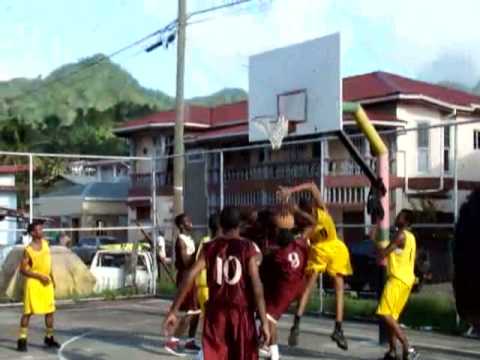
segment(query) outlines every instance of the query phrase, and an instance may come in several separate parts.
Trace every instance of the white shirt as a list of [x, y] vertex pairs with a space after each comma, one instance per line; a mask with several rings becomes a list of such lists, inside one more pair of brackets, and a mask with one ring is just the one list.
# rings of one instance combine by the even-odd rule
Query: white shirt
[[184, 234], [179, 234], [179, 239], [182, 240], [186, 248], [186, 251], [187, 255], [192, 255], [194, 254], [196, 249], [195, 247], [195, 243], [192, 237], [188, 235]]
[[158, 235], [157, 238], [158, 252], [160, 257], [165, 258], [166, 258], [166, 254], [165, 239], [162, 235]]

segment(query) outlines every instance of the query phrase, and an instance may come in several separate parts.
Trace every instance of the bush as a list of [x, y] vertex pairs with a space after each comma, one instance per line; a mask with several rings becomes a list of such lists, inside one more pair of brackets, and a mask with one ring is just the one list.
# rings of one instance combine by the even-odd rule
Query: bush
[[[467, 331], [467, 326], [463, 323], [457, 325], [457, 317], [455, 305], [452, 299], [447, 296], [437, 295], [420, 295], [412, 295], [401, 317], [400, 322], [409, 327], [417, 329], [426, 328], [431, 328], [438, 331], [453, 334], [459, 334]], [[352, 320], [364, 320], [373, 321], [377, 319], [375, 314], [378, 303], [375, 299], [360, 299], [346, 294], [345, 299], [345, 318]], [[335, 314], [335, 297], [327, 294], [324, 298], [324, 312], [327, 314]], [[311, 298], [306, 311], [314, 312], [318, 312], [320, 308], [320, 300], [316, 292]]]

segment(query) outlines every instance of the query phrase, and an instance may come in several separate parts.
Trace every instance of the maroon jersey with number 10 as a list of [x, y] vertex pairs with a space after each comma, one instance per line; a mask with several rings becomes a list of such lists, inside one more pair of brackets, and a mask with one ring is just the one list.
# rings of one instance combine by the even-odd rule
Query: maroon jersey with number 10
[[203, 336], [203, 347], [204, 359], [226, 360], [233, 359], [258, 360], [258, 347], [255, 320], [255, 302], [253, 288], [249, 272], [249, 263], [251, 258], [259, 254], [258, 249], [252, 242], [247, 239], [219, 237], [204, 245], [203, 253], [206, 261], [207, 277], [207, 282], [209, 290], [209, 298], [206, 307]]

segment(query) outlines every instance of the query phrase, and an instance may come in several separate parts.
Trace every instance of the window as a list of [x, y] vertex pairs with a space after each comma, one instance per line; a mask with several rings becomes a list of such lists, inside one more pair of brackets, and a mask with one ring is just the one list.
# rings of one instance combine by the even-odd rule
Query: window
[[265, 163], [270, 161], [271, 159], [271, 152], [269, 148], [263, 148], [259, 150], [259, 162], [261, 163]]
[[480, 130], [474, 130], [474, 149], [476, 150], [480, 150]]
[[204, 161], [204, 153], [198, 151], [202, 151], [202, 149], [196, 149], [193, 154], [188, 154], [187, 156], [187, 160], [189, 163], [202, 162]]
[[417, 167], [419, 172], [427, 172], [429, 168], [429, 132], [428, 123], [419, 123], [418, 126], [417, 138], [418, 158]]
[[137, 215], [136, 219], [140, 221], [150, 220], [150, 207], [142, 206], [138, 207], [137, 207], [136, 211]]
[[445, 128], [444, 126], [444, 136], [443, 140], [444, 144], [444, 152], [443, 156], [444, 156], [443, 160], [444, 168], [444, 172], [449, 172], [450, 170], [450, 137], [451, 139], [450, 132], [450, 126], [446, 126]]

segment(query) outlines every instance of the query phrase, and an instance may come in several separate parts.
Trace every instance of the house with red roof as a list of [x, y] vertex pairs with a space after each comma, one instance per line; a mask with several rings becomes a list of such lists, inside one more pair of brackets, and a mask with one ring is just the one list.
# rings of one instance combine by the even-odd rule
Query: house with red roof
[[[480, 184], [480, 172], [477, 166], [480, 162], [480, 97], [469, 93], [424, 82], [385, 72], [374, 72], [345, 78], [343, 82], [343, 100], [361, 103], [375, 127], [379, 130], [390, 151], [391, 185], [391, 217], [403, 207], [433, 212], [436, 220], [452, 223], [455, 211], [454, 192], [455, 156], [457, 157], [458, 205], [471, 189]], [[311, 179], [318, 181], [323, 172], [326, 199], [338, 224], [365, 224], [369, 221], [364, 209], [369, 186], [368, 181], [337, 139], [329, 138], [322, 147], [317, 137], [310, 143], [286, 146], [275, 152], [268, 148], [223, 152], [223, 195], [225, 203], [244, 207], [268, 205], [274, 201], [276, 186], [288, 183], [297, 183]], [[210, 108], [191, 105], [186, 105], [185, 120], [185, 142], [187, 151], [242, 147], [248, 144], [248, 103], [244, 101]], [[185, 175], [185, 206], [197, 225], [206, 224], [207, 215], [220, 209], [220, 156], [216, 153], [187, 155]], [[173, 131], [175, 119], [175, 111], [163, 111], [138, 119], [127, 121], [115, 130], [116, 135], [130, 139], [131, 156], [160, 156], [173, 154]], [[150, 208], [151, 168], [147, 162], [138, 161], [129, 194], [130, 218], [147, 220]], [[156, 161], [156, 177], [160, 225], [167, 225], [171, 220], [173, 159]], [[343, 126], [365, 158], [375, 167], [368, 144], [348, 114], [344, 114]], [[339, 229], [347, 242], [362, 238], [364, 229], [347, 228]], [[472, 122], [458, 126], [429, 128], [446, 121], [454, 123]], [[459, 140], [456, 155], [454, 151], [455, 128]], [[322, 148], [324, 163], [320, 164]], [[408, 128], [419, 128], [413, 132]]]

